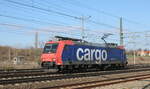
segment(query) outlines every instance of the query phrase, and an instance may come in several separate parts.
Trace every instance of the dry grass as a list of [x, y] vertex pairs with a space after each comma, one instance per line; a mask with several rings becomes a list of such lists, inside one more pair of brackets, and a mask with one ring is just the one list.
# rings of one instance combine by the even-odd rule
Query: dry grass
[[[143, 57], [139, 56], [135, 56], [135, 64], [150, 64], [150, 57], [148, 56], [141, 56]], [[128, 56], [128, 63], [130, 64], [134, 64], [134, 57], [132, 56]]]
[[[41, 51], [43, 49], [36, 49], [32, 48], [22, 49], [13, 48], [5, 46], [0, 46], [0, 69], [15, 69], [13, 68], [17, 69], [21, 69], [34, 68], [38, 68], [40, 63], [40, 59]], [[22, 57], [21, 61], [19, 63], [15, 64], [14, 63], [15, 57]]]

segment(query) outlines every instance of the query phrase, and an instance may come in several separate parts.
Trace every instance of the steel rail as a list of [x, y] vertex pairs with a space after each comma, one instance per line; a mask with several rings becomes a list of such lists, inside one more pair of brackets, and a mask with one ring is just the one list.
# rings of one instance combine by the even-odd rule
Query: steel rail
[[26, 78], [12, 79], [1, 79], [0, 81], [0, 85], [13, 84], [20, 83], [33, 82], [37, 81], [35, 82], [39, 81], [37, 82], [41, 81], [45, 81], [49, 80], [47, 81], [56, 80], [66, 79], [75, 78], [90, 77], [103, 75], [118, 74], [125, 73], [134, 72], [149, 71], [150, 71], [150, 68], [144, 68], [146, 69], [141, 68], [143, 69], [139, 69], [135, 70], [137, 69], [133, 70], [126, 70], [112, 71], [106, 71], [102, 72], [90, 73], [91, 72], [87, 73], [83, 73], [79, 74], [81, 73], [77, 74], [76, 73], [70, 74], [66, 74], [58, 76], [43, 76], [39, 77], [41, 76]]

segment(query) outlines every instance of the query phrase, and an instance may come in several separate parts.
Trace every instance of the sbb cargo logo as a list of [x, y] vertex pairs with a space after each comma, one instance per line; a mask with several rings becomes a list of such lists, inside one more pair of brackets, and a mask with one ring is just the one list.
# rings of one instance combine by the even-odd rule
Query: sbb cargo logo
[[85, 48], [87, 49], [78, 48], [76, 54], [77, 59], [80, 61], [82, 61], [84, 59], [86, 61], [91, 60], [95, 60], [93, 59], [97, 60], [101, 60], [106, 61], [107, 57], [107, 51], [103, 49], [102, 50], [100, 49], [91, 49]]

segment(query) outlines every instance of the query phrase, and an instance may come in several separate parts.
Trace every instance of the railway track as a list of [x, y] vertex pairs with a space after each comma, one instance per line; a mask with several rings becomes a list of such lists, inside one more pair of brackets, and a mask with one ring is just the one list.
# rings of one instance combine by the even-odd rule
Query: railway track
[[[43, 75], [56, 74], [60, 74], [55, 72], [57, 71], [52, 70], [48, 71], [50, 70], [40, 69], [12, 69], [10, 70], [0, 70], [0, 78], [7, 78], [18, 77], [23, 76], [21, 77], [28, 76], [38, 76]], [[145, 64], [141, 66], [141, 64], [136, 64], [138, 65], [129, 65], [128, 68], [125, 69], [129, 69], [140, 68], [145, 68], [150, 67], [150, 64], [146, 64], [145, 66]], [[100, 70], [89, 70], [86, 72], [90, 72], [91, 71], [91, 72], [95, 71], [99, 71]], [[71, 72], [74, 73], [79, 73], [77, 72]]]
[[9, 77], [6, 78], [6, 75], [5, 78], [0, 78], [0, 85], [14, 84], [18, 83], [22, 83], [35, 82], [40, 81], [38, 82], [45, 81], [59, 80], [66, 79], [71, 79], [75, 78], [90, 77], [95, 76], [106, 75], [117, 74], [133, 72], [148, 71], [150, 71], [150, 68], [141, 68], [139, 69], [134, 69], [120, 70], [104, 71], [93, 72], [77, 73], [66, 74], [62, 74], [52, 73], [54, 74], [49, 73], [47, 74], [45, 73], [41, 74], [43, 73], [39, 74], [34, 74], [34, 77], [32, 73], [30, 74], [27, 75], [29, 76], [24, 76], [18, 75], [18, 77], [13, 77], [15, 78]]
[[43, 71], [39, 71], [37, 72], [25, 72], [15, 73], [1, 74], [0, 75], [0, 79], [5, 78], [11, 78], [24, 77], [36, 76], [47, 75], [59, 74], [55, 72], [47, 72]]
[[39, 68], [35, 68], [37, 69], [0, 69], [0, 74], [3, 73], [8, 73], [11, 72], [9, 73], [14, 72], [25, 72], [38, 71], [43, 71], [43, 69]]
[[109, 85], [121, 83], [128, 82], [132, 81], [145, 79], [150, 78], [150, 73], [146, 74], [138, 75], [123, 77], [121, 77], [108, 79], [97, 81], [87, 82], [79, 83], [64, 85], [51, 87], [43, 88], [40, 89], [57, 89], [61, 88], [64, 89], [62, 88], [67, 89], [65, 88], [70, 89], [89, 89], [93, 88], [98, 87]]

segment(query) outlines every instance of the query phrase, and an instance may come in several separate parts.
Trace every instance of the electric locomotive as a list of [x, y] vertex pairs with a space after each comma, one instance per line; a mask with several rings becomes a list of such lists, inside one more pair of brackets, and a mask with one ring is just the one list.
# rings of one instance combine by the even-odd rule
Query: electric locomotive
[[112, 67], [121, 68], [126, 67], [127, 63], [127, 60], [124, 47], [120, 46], [117, 46], [117, 44], [111, 43], [100, 44], [92, 43], [87, 42], [80, 39], [76, 39], [67, 37], [56, 36], [54, 37], [58, 40], [56, 41], [50, 41], [46, 42], [43, 52], [41, 56], [41, 66], [44, 68], [49, 68], [62, 70], [67, 69], [65, 70], [73, 69], [77, 69], [77, 70], [81, 69], [96, 68], [103, 69], [108, 67]]

